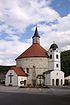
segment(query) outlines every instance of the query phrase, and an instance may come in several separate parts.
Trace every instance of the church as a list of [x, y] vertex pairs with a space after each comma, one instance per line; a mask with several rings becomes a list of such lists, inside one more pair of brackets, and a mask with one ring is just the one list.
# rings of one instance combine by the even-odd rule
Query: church
[[16, 67], [9, 68], [11, 69], [9, 70], [8, 71], [6, 75], [5, 82], [6, 87], [7, 86], [17, 86], [30, 87], [45, 86], [60, 86], [64, 84], [64, 72], [62, 71], [61, 70], [60, 52], [60, 49], [59, 49], [57, 44], [54, 43], [50, 45], [50, 49], [49, 47], [48, 51], [41, 46], [40, 43], [40, 35], [39, 35], [37, 27], [36, 28], [34, 34], [32, 38], [32, 45], [25, 51], [19, 56], [15, 59], [16, 61]]

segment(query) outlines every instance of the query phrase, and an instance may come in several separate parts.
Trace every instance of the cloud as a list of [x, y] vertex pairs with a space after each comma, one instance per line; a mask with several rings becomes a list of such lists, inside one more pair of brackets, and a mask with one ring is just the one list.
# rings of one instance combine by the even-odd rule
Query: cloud
[[[51, 43], [54, 41], [57, 43], [62, 50], [69, 49], [70, 49], [70, 24], [69, 26], [70, 18], [70, 14], [69, 14], [66, 16], [62, 17], [61, 18], [59, 13], [51, 7], [50, 8], [50, 4], [54, 1], [52, 0], [19, 0], [0, 0], [0, 39], [1, 37], [0, 42], [0, 64], [3, 65], [8, 65], [15, 64], [15, 60], [14, 59], [19, 55], [26, 49], [31, 45], [31, 37], [25, 41], [24, 38], [22, 43], [21, 39], [22, 35], [21, 33], [23, 33], [23, 35], [27, 35], [24, 33], [27, 33], [27, 28], [31, 26], [31, 25], [34, 26], [37, 24], [38, 24], [39, 34], [40, 32], [41, 38], [41, 45], [43, 45], [48, 51], [48, 47], [49, 49]], [[36, 28], [32, 27], [32, 31]]]
[[50, 1], [52, 0], [41, 0], [43, 1], [39, 0], [34, 0], [36, 1], [32, 0], [26, 1], [27, 0], [22, 0], [18, 1], [20, 0], [14, 0], [16, 1], [12, 0], [13, 1], [5, 0], [1, 0], [0, 3], [1, 3], [0, 6], [1, 4], [0, 12], [2, 12], [2, 17], [1, 21], [5, 22], [4, 26], [5, 25], [10, 26], [19, 30], [19, 31], [23, 31], [23, 29], [24, 29], [31, 24], [36, 24], [42, 21], [52, 21], [59, 17], [59, 14], [49, 6], [47, 5], [52, 2]]
[[25, 48], [26, 50], [30, 45], [30, 43], [24, 43], [17, 40], [9, 41], [4, 40], [0, 40], [1, 44], [0, 45], [0, 51], [1, 49], [0, 54], [0, 64], [5, 65], [11, 65], [15, 64], [15, 60], [18, 55], [20, 55], [24, 50], [25, 52]]
[[70, 23], [69, 25], [70, 21], [70, 14], [68, 14], [68, 15], [61, 18], [60, 16], [58, 19], [58, 24], [56, 24], [54, 25], [53, 23], [53, 28], [60, 30], [58, 31], [65, 31], [63, 32], [68, 31], [70, 30]]
[[49, 48], [50, 43], [53, 43], [54, 40], [56, 44], [58, 44], [60, 49], [63, 50], [69, 50], [70, 48], [70, 23], [69, 25], [70, 19], [70, 14], [68, 14], [68, 15], [64, 17], [60, 17], [58, 18], [58, 22], [55, 24], [51, 23], [51, 25], [49, 26], [45, 24], [41, 25], [43, 24], [39, 24], [39, 28], [40, 32], [44, 32], [42, 34], [42, 38], [41, 43], [46, 47], [44, 48]]

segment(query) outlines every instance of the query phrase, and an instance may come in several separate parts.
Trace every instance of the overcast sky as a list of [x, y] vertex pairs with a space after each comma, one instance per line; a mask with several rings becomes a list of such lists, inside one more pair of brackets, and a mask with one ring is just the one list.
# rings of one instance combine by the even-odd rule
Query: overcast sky
[[36, 25], [38, 26], [38, 28], [39, 34], [41, 38], [41, 45], [47, 50], [48, 50], [50, 46], [53, 42], [54, 40], [57, 45], [58, 45], [62, 52], [64, 50], [69, 50], [70, 48], [70, 0], [0, 0], [0, 65], [11, 65], [15, 64], [15, 58], [18, 56], [29, 47], [32, 43], [32, 36], [33, 36]]

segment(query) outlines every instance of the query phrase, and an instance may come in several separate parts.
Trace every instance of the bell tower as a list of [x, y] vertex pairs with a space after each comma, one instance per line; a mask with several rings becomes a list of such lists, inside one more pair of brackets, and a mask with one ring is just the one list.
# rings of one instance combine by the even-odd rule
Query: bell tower
[[60, 65], [60, 51], [58, 47], [54, 42], [50, 47], [48, 51], [49, 59], [49, 70], [61, 70]]
[[33, 44], [40, 44], [40, 37], [38, 32], [37, 25], [35, 31], [35, 32], [32, 38], [33, 40]]

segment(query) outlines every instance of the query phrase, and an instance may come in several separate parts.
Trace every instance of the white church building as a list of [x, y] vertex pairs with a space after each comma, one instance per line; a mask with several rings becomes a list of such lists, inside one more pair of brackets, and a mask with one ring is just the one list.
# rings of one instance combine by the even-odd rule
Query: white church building
[[23, 86], [26, 84], [27, 77], [27, 74], [21, 69], [23, 68], [15, 67], [11, 67], [9, 71], [7, 72], [5, 82], [6, 86], [20, 86], [18, 87]]
[[[21, 70], [22, 72], [21, 74], [24, 74], [24, 75], [18, 75], [17, 75], [16, 70], [15, 71], [14, 68], [14, 67], [7, 72], [5, 81], [5, 85], [8, 86], [8, 85], [15, 86], [34, 86], [32, 87], [39, 86], [44, 86], [42, 85], [48, 86], [46, 85], [60, 86], [64, 84], [64, 72], [62, 71], [61, 70], [60, 52], [60, 50], [56, 44], [54, 43], [51, 45], [48, 51], [41, 46], [40, 43], [40, 38], [37, 28], [37, 26], [34, 34], [32, 38], [32, 45], [25, 51], [19, 56], [16, 59], [16, 65], [15, 69], [19, 72], [18, 73], [19, 74], [21, 73], [19, 73]], [[20, 71], [18, 70], [20, 69], [21, 69]], [[17, 68], [20, 68], [18, 69]], [[19, 78], [21, 79], [18, 79]]]

